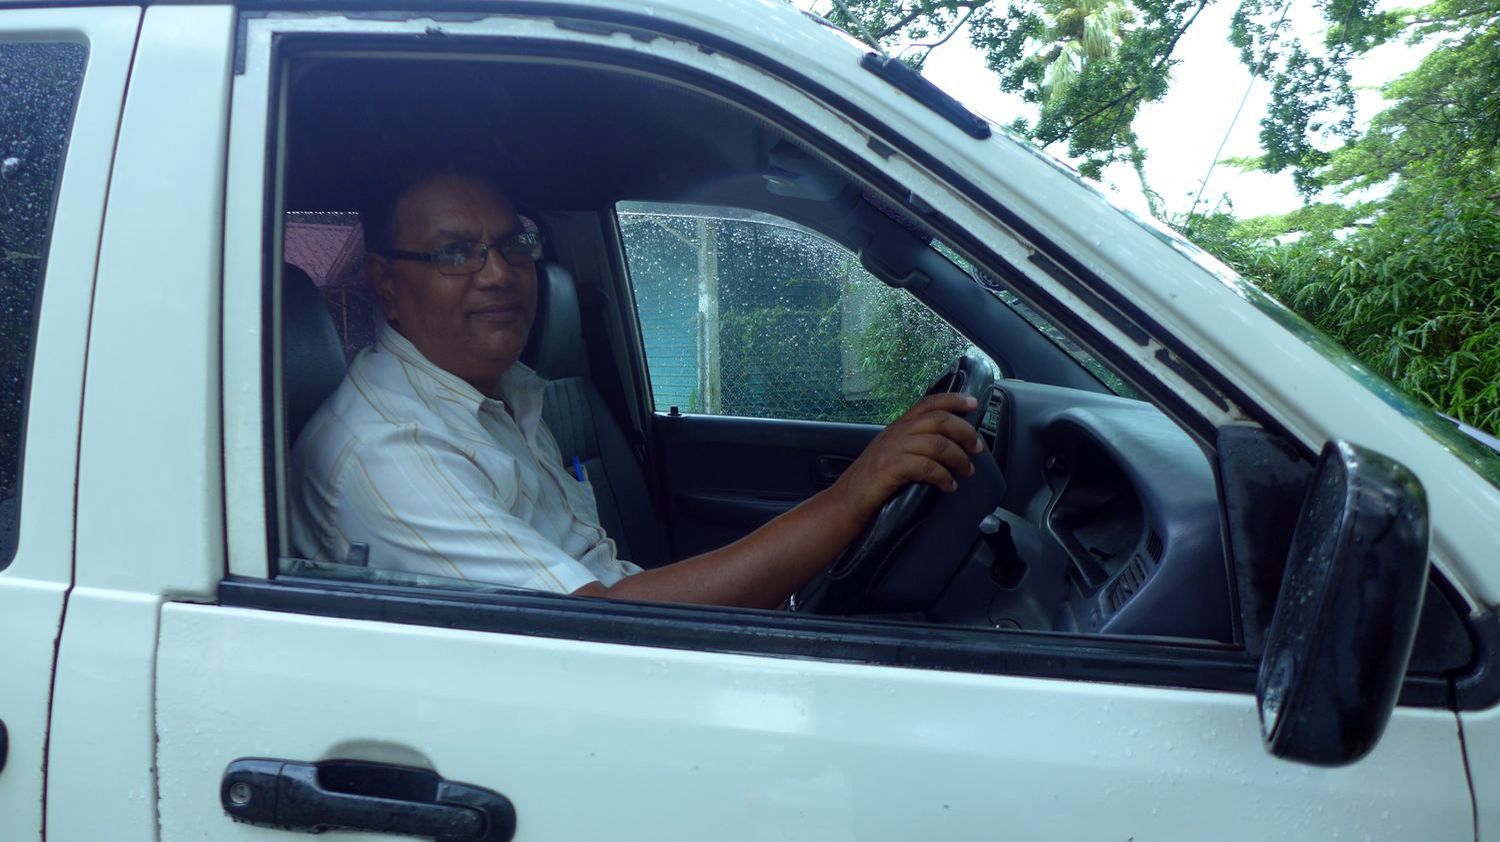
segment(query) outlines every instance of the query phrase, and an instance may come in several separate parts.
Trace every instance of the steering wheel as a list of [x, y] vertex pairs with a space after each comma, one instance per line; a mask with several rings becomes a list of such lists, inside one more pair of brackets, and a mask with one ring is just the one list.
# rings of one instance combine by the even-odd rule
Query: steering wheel
[[[909, 483], [894, 494], [859, 535], [832, 564], [795, 594], [789, 602], [790, 610], [809, 613], [846, 614], [859, 608], [862, 598], [875, 587], [888, 570], [893, 559], [920, 525], [942, 491], [928, 483]], [[969, 395], [977, 400], [976, 408], [960, 417], [976, 428], [987, 407], [994, 384], [994, 371], [988, 361], [971, 351], [963, 355], [927, 390], [926, 395], [951, 392]], [[966, 478], [959, 478], [959, 495], [965, 492]]]

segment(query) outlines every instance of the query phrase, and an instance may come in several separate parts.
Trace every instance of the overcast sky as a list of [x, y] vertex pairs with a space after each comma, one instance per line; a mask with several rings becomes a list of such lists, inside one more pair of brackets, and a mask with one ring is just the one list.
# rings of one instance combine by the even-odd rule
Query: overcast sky
[[[1236, 0], [1219, 0], [1204, 11], [1179, 44], [1171, 88], [1163, 101], [1143, 106], [1135, 128], [1147, 153], [1146, 178], [1163, 198], [1168, 214], [1184, 214], [1190, 207], [1222, 141], [1227, 137], [1221, 159], [1261, 155], [1258, 136], [1269, 98], [1269, 83], [1259, 79], [1251, 86], [1249, 73], [1226, 38]], [[995, 121], [1008, 124], [1016, 115], [1034, 116], [1034, 109], [1016, 96], [1000, 92], [996, 75], [986, 69], [980, 56], [962, 32], [932, 53], [924, 68], [924, 76]], [[1289, 174], [1244, 173], [1221, 163], [1210, 176], [1199, 211], [1212, 208], [1226, 193], [1240, 217], [1290, 211], [1301, 204]], [[1414, 67], [1425, 50], [1389, 43], [1351, 65], [1355, 85], [1359, 87], [1359, 127], [1363, 128], [1382, 103], [1377, 87]], [[1146, 204], [1133, 168], [1122, 164], [1106, 169], [1105, 182], [1120, 204], [1146, 215]], [[1321, 20], [1311, 0], [1293, 0], [1288, 19], [1305, 24], [1298, 34], [1315, 37]], [[833, 0], [794, 0], [798, 6], [823, 13], [834, 6]], [[1248, 88], [1250, 93], [1237, 120], [1233, 117]], [[1049, 150], [1065, 158], [1065, 147]]]

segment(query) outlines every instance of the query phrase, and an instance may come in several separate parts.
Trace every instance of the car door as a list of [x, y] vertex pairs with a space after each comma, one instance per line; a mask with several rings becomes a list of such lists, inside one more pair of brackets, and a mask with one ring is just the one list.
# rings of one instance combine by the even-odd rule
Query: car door
[[39, 839], [43, 825], [43, 774], [56, 645], [73, 576], [74, 486], [88, 316], [107, 175], [139, 12], [133, 9], [0, 9], [0, 221], [0, 429], [0, 673], [0, 838]]
[[[286, 559], [279, 422], [280, 360], [276, 245], [284, 211], [283, 155], [298, 124], [280, 96], [302, 62], [339, 59], [434, 60], [410, 50], [436, 48], [443, 61], [514, 59], [532, 68], [577, 47], [637, 72], [691, 72], [734, 90], [753, 89], [809, 123], [829, 146], [961, 215], [965, 203], [902, 155], [854, 130], [856, 120], [766, 69], [756, 55], [787, 55], [786, 37], [831, 50], [838, 42], [787, 6], [660, 4], [651, 18], [593, 3], [560, 13], [243, 17], [233, 79], [223, 212], [222, 377], [192, 369], [197, 381], [222, 386], [223, 440], [204, 448], [202, 425], [152, 432], [112, 463], [124, 475], [171, 455], [172, 476], [149, 489], [189, 506], [189, 525], [147, 535], [109, 519], [115, 563], [162, 577], [152, 696], [159, 839], [270, 839], [322, 827], [400, 828], [426, 836], [451, 823], [483, 824], [504, 839], [508, 803], [519, 839], [651, 838], [673, 839], [1151, 838], [1155, 839], [1329, 837], [1344, 833], [1384, 839], [1472, 839], [1474, 831], [1453, 713], [1434, 702], [1399, 708], [1375, 753], [1347, 769], [1310, 769], [1274, 760], [1262, 750], [1253, 693], [1256, 663], [1236, 648], [1177, 640], [1096, 638], [809, 617], [770, 612], [621, 603], [494, 589], [463, 589]], [[144, 352], [111, 342], [109, 370], [125, 369], [169, 348], [162, 338]], [[997, 238], [1009, 236], [994, 219], [962, 216]], [[953, 141], [942, 128], [910, 127], [934, 144]], [[486, 806], [486, 821], [454, 805], [455, 797]], [[205, 314], [180, 307], [165, 314], [181, 320]], [[207, 517], [222, 487], [222, 520]], [[227, 558], [216, 557], [218, 522]], [[101, 443], [120, 441], [100, 424]]]

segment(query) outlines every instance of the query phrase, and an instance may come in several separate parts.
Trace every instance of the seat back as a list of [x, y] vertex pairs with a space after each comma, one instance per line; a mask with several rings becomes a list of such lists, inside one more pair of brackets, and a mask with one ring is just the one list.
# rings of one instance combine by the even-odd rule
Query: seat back
[[547, 379], [543, 416], [558, 443], [564, 463], [571, 467], [574, 456], [580, 460], [593, 487], [602, 526], [617, 545], [620, 557], [649, 568], [670, 562], [662, 522], [648, 488], [641, 463], [602, 396], [587, 375], [585, 346], [576, 288], [570, 272], [555, 264], [538, 264], [538, 314], [521, 360]]
[[343, 344], [322, 293], [308, 274], [295, 265], [284, 263], [282, 277], [282, 366], [287, 442], [294, 442], [309, 419], [345, 377], [346, 365]]

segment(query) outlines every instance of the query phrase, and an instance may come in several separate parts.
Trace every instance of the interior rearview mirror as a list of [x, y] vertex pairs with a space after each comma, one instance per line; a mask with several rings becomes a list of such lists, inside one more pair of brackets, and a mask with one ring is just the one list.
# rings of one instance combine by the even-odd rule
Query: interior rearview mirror
[[1395, 706], [1414, 641], [1428, 573], [1428, 522], [1425, 492], [1415, 476], [1400, 463], [1342, 441], [1325, 444], [1296, 525], [1258, 676], [1257, 693], [1264, 745], [1273, 756], [1318, 765], [1343, 765], [1360, 759], [1376, 745]]

